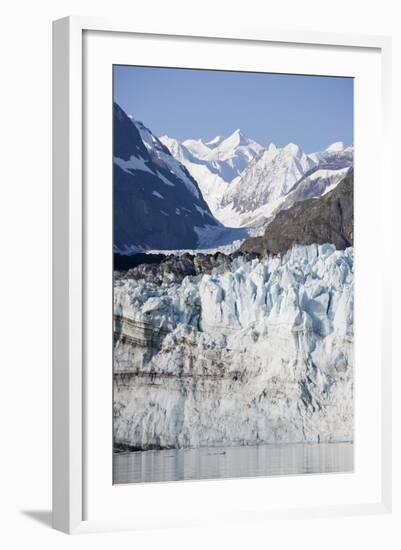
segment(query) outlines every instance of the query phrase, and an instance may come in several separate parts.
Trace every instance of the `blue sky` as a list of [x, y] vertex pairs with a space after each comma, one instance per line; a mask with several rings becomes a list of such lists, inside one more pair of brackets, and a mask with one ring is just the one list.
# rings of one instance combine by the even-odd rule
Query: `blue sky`
[[292, 142], [297, 143], [306, 153], [324, 149], [334, 141], [343, 141], [348, 145], [353, 144], [353, 80], [349, 78], [215, 71], [188, 69], [176, 69], [122, 66], [114, 66], [114, 100], [129, 114], [140, 120], [157, 136], [166, 134], [182, 141], [188, 138], [201, 138], [207, 141], [217, 135], [227, 136], [238, 128], [264, 146], [272, 142], [279, 146]]

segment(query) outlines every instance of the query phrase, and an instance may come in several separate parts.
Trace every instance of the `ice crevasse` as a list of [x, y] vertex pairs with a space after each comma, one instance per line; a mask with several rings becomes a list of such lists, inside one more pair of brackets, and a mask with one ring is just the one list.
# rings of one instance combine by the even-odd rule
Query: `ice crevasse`
[[353, 249], [338, 250], [332, 245], [295, 246], [284, 255], [246, 261], [241, 256], [212, 273], [185, 277], [181, 284], [171, 283], [168, 278], [159, 286], [143, 280], [127, 279], [116, 280], [114, 292], [115, 330], [114, 361], [114, 442], [137, 449], [174, 448], [231, 445], [255, 445], [268, 443], [352, 441], [353, 437]]

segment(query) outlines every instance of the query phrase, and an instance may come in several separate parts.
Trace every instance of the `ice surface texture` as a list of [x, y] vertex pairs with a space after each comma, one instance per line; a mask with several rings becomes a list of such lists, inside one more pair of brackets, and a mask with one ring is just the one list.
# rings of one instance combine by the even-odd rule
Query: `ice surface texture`
[[333, 244], [294, 247], [284, 255], [246, 261], [240, 256], [221, 269], [217, 268], [210, 273], [185, 277], [179, 285], [166, 272], [161, 285], [141, 279], [116, 279], [114, 296], [115, 328], [114, 369], [115, 373], [114, 414], [115, 443], [137, 449], [243, 445], [285, 442], [349, 441], [353, 439], [353, 249], [336, 250]]

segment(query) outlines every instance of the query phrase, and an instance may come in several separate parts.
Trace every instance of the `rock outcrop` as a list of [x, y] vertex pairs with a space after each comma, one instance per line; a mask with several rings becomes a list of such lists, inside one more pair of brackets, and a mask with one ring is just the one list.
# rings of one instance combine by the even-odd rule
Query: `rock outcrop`
[[330, 243], [334, 244], [337, 249], [342, 250], [353, 245], [353, 175], [348, 175], [331, 191], [319, 198], [306, 200], [296, 203], [286, 210], [280, 211], [274, 219], [267, 227], [263, 236], [248, 239], [242, 244], [240, 250], [245, 253], [257, 253], [262, 255], [283, 253], [290, 249], [294, 244], [304, 245]]

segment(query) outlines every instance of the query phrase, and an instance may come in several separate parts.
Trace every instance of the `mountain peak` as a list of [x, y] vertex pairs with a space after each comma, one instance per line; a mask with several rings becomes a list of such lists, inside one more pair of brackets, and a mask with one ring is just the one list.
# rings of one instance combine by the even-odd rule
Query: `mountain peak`
[[219, 145], [224, 138], [222, 136], [218, 135], [209, 141], [205, 142], [205, 145], [209, 147], [209, 148], [213, 148]]
[[340, 141], [339, 141], [331, 144], [326, 150], [327, 152], [332, 153], [340, 152], [344, 151], [345, 147], [345, 146], [344, 142]]
[[284, 150], [290, 153], [295, 156], [299, 155], [301, 152], [301, 150], [299, 146], [298, 145], [291, 142], [284, 147]]
[[249, 140], [239, 128], [235, 130], [231, 136], [231, 137], [235, 137], [240, 141], [248, 142]]
[[222, 150], [226, 150], [230, 149], [235, 148], [242, 145], [248, 145], [250, 141], [243, 133], [240, 129], [236, 129], [233, 133], [223, 140], [220, 143], [218, 147]]
[[187, 139], [181, 143], [194, 155], [198, 158], [204, 159], [210, 154], [211, 150], [201, 139]]
[[200, 238], [197, 231], [201, 229], [208, 230], [212, 227], [219, 228], [220, 224], [213, 216], [199, 189], [198, 184], [181, 162], [173, 157], [169, 149], [141, 122], [131, 120], [119, 106], [114, 104], [114, 176], [113, 180], [115, 224], [114, 233], [114, 245], [117, 252], [124, 253], [146, 249], [178, 249], [195, 248], [199, 243]]

